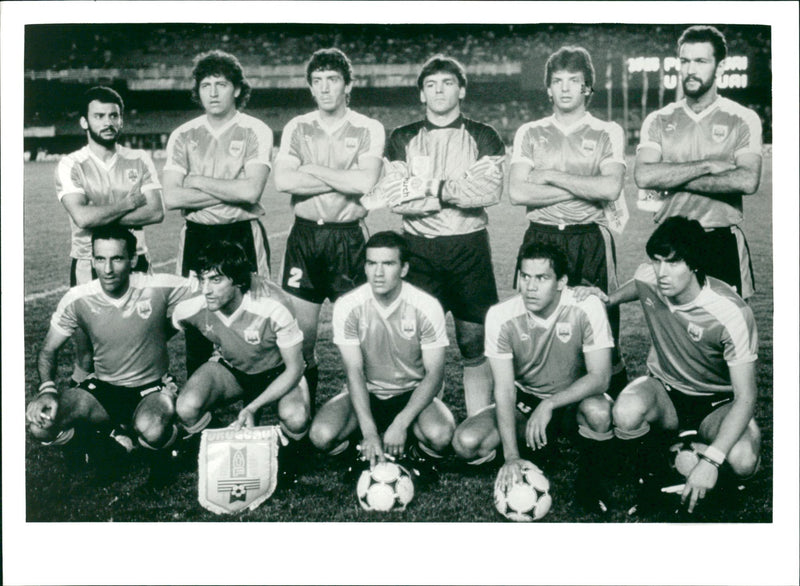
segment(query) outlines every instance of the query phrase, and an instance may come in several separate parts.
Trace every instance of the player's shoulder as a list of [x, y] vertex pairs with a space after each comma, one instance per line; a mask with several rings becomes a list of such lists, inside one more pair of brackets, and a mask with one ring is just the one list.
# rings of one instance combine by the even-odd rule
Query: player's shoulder
[[85, 146], [72, 152], [66, 154], [60, 157], [58, 165], [60, 166], [69, 167], [79, 164], [87, 160], [90, 156], [89, 147]]
[[599, 298], [593, 295], [590, 295], [580, 300], [577, 299], [572, 288], [568, 287], [564, 289], [561, 302], [564, 306], [577, 308], [578, 310], [587, 315], [600, 315], [606, 313], [605, 306]]
[[236, 124], [243, 128], [251, 129], [255, 131], [263, 131], [265, 130], [271, 132], [271, 129], [267, 123], [256, 117], [243, 112], [239, 112], [236, 116]]
[[207, 308], [207, 302], [205, 296], [199, 295], [184, 300], [177, 304], [173, 313], [173, 321], [177, 321], [189, 319]]
[[551, 116], [546, 116], [546, 117], [534, 120], [532, 120], [522, 124], [519, 128], [517, 132], [522, 133], [530, 131], [536, 129], [552, 126], [554, 122], [554, 118]]
[[302, 125], [310, 125], [319, 120], [319, 114], [317, 110], [313, 110], [311, 111], [297, 115], [290, 119], [284, 128], [287, 129], [293, 128]]
[[685, 111], [685, 98], [668, 104], [659, 109], [652, 111], [645, 117], [644, 124], [649, 124], [657, 120], [661, 120], [674, 117]]
[[760, 123], [760, 118], [754, 110], [742, 104], [723, 96], [719, 96], [717, 104], [720, 111], [724, 112], [730, 115], [736, 116], [742, 119], [749, 124], [754, 123]]
[[191, 282], [188, 278], [166, 273], [155, 273], [149, 274], [137, 272], [133, 272], [130, 276], [130, 283], [132, 287], [141, 289], [146, 288], [155, 289], [167, 288], [171, 289], [189, 286]]
[[476, 132], [484, 132], [489, 133], [498, 134], [496, 129], [490, 124], [474, 120], [474, 119], [466, 117], [462, 117], [464, 125], [469, 131]]
[[360, 127], [378, 128], [383, 129], [382, 123], [376, 119], [351, 109], [347, 109], [347, 118], [350, 123], [355, 126]]
[[334, 304], [334, 312], [349, 312], [358, 307], [366, 303], [371, 297], [370, 287], [368, 283], [364, 283], [339, 297]]
[[121, 158], [129, 160], [140, 160], [148, 163], [152, 158], [149, 152], [143, 149], [135, 149], [119, 145], [117, 148], [117, 153]]
[[424, 313], [429, 315], [434, 314], [439, 314], [444, 315], [444, 311], [439, 301], [432, 295], [418, 287], [404, 280], [401, 292], [403, 300]]
[[95, 279], [94, 280], [81, 284], [69, 288], [60, 301], [58, 305], [67, 305], [79, 300], [98, 295], [102, 290], [100, 286], [99, 280]]
[[612, 121], [601, 120], [590, 113], [587, 113], [585, 120], [588, 126], [596, 130], [606, 133], [610, 135], [619, 134], [623, 132], [622, 126], [616, 122]]
[[702, 291], [702, 295], [698, 296], [701, 305], [708, 307], [717, 307], [726, 309], [726, 312], [745, 313], [752, 313], [752, 310], [747, 302], [743, 300], [732, 286], [716, 278], [710, 276], [706, 276], [706, 284]]
[[425, 120], [417, 120], [417, 121], [394, 128], [391, 133], [391, 139], [396, 140], [413, 137], [418, 134], [425, 125]]
[[261, 291], [258, 296], [253, 295], [252, 291], [248, 291], [244, 298], [245, 309], [249, 312], [264, 317], [269, 317], [277, 313], [285, 313], [294, 318], [294, 310], [287, 296], [279, 296], [275, 290]]
[[178, 126], [172, 133], [173, 136], [178, 136], [189, 132], [206, 126], [206, 120], [205, 114], [203, 114], [187, 121]]
[[525, 315], [526, 311], [522, 297], [519, 293], [490, 307], [487, 313], [486, 320], [486, 324], [491, 323], [499, 325], [518, 318]]

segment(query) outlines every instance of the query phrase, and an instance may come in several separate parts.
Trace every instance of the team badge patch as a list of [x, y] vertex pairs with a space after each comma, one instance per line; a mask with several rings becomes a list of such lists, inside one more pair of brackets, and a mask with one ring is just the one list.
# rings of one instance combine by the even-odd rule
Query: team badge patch
[[244, 149], [244, 142], [241, 140], [237, 140], [235, 141], [231, 141], [229, 145], [229, 154], [232, 156], [237, 157], [241, 155]]
[[265, 426], [238, 430], [228, 428], [218, 429], [207, 429], [202, 432], [198, 463], [198, 500], [203, 507], [217, 514], [233, 514], [246, 509], [253, 510], [271, 496], [277, 485], [279, 434], [278, 426]]
[[723, 125], [712, 125], [712, 139], [717, 143], [721, 143], [727, 138], [729, 130], [727, 126]]
[[148, 319], [152, 312], [151, 300], [148, 299], [140, 301], [136, 304], [136, 309], [139, 316], [143, 319]]
[[595, 151], [597, 144], [597, 140], [588, 139], [584, 138], [581, 144], [581, 148], [584, 152], [588, 153], [592, 153]]
[[401, 318], [401, 329], [402, 333], [405, 337], [410, 338], [414, 336], [416, 332], [416, 321], [412, 318]]
[[134, 168], [133, 168], [126, 170], [126, 176], [129, 182], [133, 184], [134, 183], [138, 180], [140, 176], [138, 170]]
[[701, 340], [704, 330], [703, 328], [693, 323], [689, 323], [687, 329], [688, 334], [692, 341], [697, 342]]
[[244, 330], [244, 338], [246, 342], [250, 344], [255, 345], [259, 344], [261, 340], [259, 329], [252, 328]]
[[572, 331], [572, 324], [567, 322], [557, 322], [556, 327], [556, 335], [559, 340], [563, 343], [567, 343], [571, 339]]
[[346, 150], [351, 151], [356, 150], [358, 146], [358, 142], [356, 138], [354, 137], [346, 137], [344, 142], [344, 146]]

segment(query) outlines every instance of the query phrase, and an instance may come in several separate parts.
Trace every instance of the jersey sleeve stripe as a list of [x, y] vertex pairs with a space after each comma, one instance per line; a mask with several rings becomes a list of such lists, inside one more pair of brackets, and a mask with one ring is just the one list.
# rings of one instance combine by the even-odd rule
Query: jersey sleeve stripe
[[730, 337], [733, 347], [733, 356], [729, 359], [726, 355], [726, 362], [731, 365], [755, 361], [757, 357], [757, 336], [754, 321], [746, 319], [743, 309], [723, 297], [719, 296], [716, 301], [703, 306], [709, 313], [722, 324]]

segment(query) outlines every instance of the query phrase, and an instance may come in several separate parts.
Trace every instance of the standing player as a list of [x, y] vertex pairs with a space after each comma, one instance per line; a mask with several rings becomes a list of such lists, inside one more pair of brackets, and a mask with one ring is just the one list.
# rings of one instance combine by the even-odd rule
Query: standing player
[[608, 499], [603, 472], [608, 459], [613, 436], [611, 428], [611, 402], [605, 394], [610, 380], [612, 337], [606, 313], [601, 303], [592, 298], [577, 301], [568, 285], [566, 253], [551, 245], [531, 241], [522, 247], [517, 279], [520, 294], [494, 306], [488, 312], [486, 322], [486, 353], [493, 373], [495, 405], [487, 407], [463, 422], [456, 431], [453, 446], [459, 456], [476, 465], [493, 460], [498, 446], [502, 443], [505, 462], [498, 477], [506, 485], [522, 479], [518, 437], [524, 438], [527, 447], [535, 451], [544, 449], [556, 433], [572, 431], [577, 423], [580, 457], [576, 487], [577, 500], [581, 506], [592, 512], [605, 513], [608, 509]]
[[684, 31], [678, 42], [682, 82], [685, 98], [652, 113], [645, 119], [638, 148], [634, 177], [639, 188], [663, 191], [663, 207], [655, 215], [656, 222], [679, 215], [698, 220], [707, 233], [705, 253], [716, 261], [708, 269], [708, 274], [734, 286], [741, 297], [748, 299], [754, 292], [755, 286], [748, 246], [740, 225], [743, 220], [742, 196], [756, 193], [760, 184], [762, 136], [760, 119], [754, 111], [718, 95], [716, 81], [727, 53], [726, 41], [721, 32], [710, 26], [692, 26]]
[[178, 396], [176, 407], [178, 418], [190, 436], [198, 434], [210, 424], [213, 409], [240, 399], [245, 402], [234, 423], [238, 427], [253, 427], [256, 423], [256, 414], [263, 406], [276, 403], [282, 431], [291, 441], [292, 449], [281, 449], [282, 464], [291, 461], [282, 457], [287, 453], [296, 452], [297, 442], [305, 437], [310, 421], [310, 410], [307, 386], [303, 381], [302, 334], [282, 292], [277, 288], [260, 291], [256, 297], [250, 291], [251, 279], [249, 261], [240, 245], [222, 241], [208, 244], [200, 251], [197, 264], [203, 295], [181, 302], [173, 313], [172, 320], [177, 329], [194, 328], [213, 343], [215, 351], [210, 360], [196, 370]]
[[[592, 95], [595, 73], [590, 55], [583, 47], [565, 46], [550, 56], [545, 66], [545, 85], [553, 107], [553, 115], [524, 125], [516, 132], [509, 182], [509, 193], [512, 203], [526, 206], [530, 224], [523, 238], [523, 246], [530, 242], [543, 242], [553, 244], [566, 252], [569, 264], [569, 286], [594, 285], [607, 292], [617, 287], [615, 246], [604, 211], [605, 206], [619, 198], [623, 190], [625, 170], [624, 150], [625, 140], [622, 128], [617, 123], [600, 121], [586, 110]], [[613, 358], [611, 393], [616, 395], [627, 383], [626, 371], [619, 349], [620, 310], [614, 309], [608, 314], [615, 342]]]
[[[62, 158], [57, 166], [55, 178], [57, 196], [69, 215], [72, 233], [70, 283], [71, 287], [88, 282], [97, 277], [92, 265], [91, 231], [114, 222], [134, 230], [137, 240], [135, 271], [149, 272], [149, 262], [142, 226], [162, 222], [164, 215], [161, 188], [152, 159], [146, 151], [128, 149], [118, 144], [123, 124], [124, 104], [119, 94], [111, 88], [98, 86], [85, 91], [80, 125], [87, 135], [87, 146]], [[76, 385], [84, 380], [94, 369], [92, 363], [92, 349], [81, 329], [74, 332], [75, 359], [72, 380]]]
[[[90, 430], [100, 430], [102, 438], [111, 435], [129, 450], [133, 447], [128, 434], [136, 436], [142, 446], [165, 453], [178, 434], [174, 422], [174, 399], [176, 388], [168, 372], [167, 341], [170, 331], [168, 316], [180, 301], [194, 294], [197, 283], [175, 276], [132, 273], [137, 238], [128, 230], [117, 225], [97, 228], [92, 234], [93, 264], [99, 279], [71, 288], [61, 300], [55, 312], [38, 358], [38, 369], [41, 382], [38, 395], [28, 404], [26, 415], [31, 434], [46, 445], [62, 445]], [[54, 380], [58, 351], [78, 329], [84, 330], [94, 349], [95, 373], [78, 385], [59, 392]], [[86, 438], [78, 437], [78, 444], [85, 443]], [[151, 476], [155, 481], [160, 475]]]
[[[259, 202], [269, 174], [273, 142], [272, 131], [261, 121], [239, 111], [247, 102], [251, 89], [236, 58], [228, 53], [216, 50], [198, 55], [194, 60], [193, 79], [193, 96], [206, 111], [203, 115], [182, 125], [171, 134], [167, 147], [167, 157], [163, 177], [166, 205], [172, 209], [181, 209], [187, 223], [181, 233], [177, 272], [185, 276], [197, 271], [196, 260], [200, 249], [205, 243], [226, 240], [239, 243], [245, 249], [252, 271], [269, 277], [269, 247], [264, 227], [258, 219], [265, 212]], [[187, 375], [191, 375], [212, 353], [212, 344], [197, 332], [187, 331], [186, 336], [186, 353]]]
[[752, 310], [727, 284], [706, 274], [707, 236], [698, 222], [678, 216], [666, 219], [652, 234], [645, 247], [651, 261], [640, 266], [632, 280], [605, 299], [612, 305], [639, 299], [653, 343], [647, 361], [649, 375], [638, 378], [621, 392], [612, 410], [616, 436], [630, 443], [641, 457], [641, 477], [646, 480], [639, 505], [651, 504], [658, 495], [663, 478], [657, 465], [666, 451], [665, 437], [677, 430], [695, 430], [709, 446], [689, 474], [681, 498], [682, 503], [688, 499], [688, 512], [692, 512], [699, 500], [715, 487], [724, 462], [737, 477], [749, 477], [757, 471], [760, 449], [760, 432], [754, 418], [757, 391], [755, 373], [757, 354], [757, 332]]
[[345, 54], [336, 48], [315, 51], [306, 67], [306, 78], [317, 107], [315, 111], [292, 119], [284, 129], [275, 165], [275, 183], [278, 190], [290, 193], [295, 222], [288, 237], [283, 265], [282, 287], [291, 297], [304, 338], [304, 357], [307, 365], [305, 374], [311, 393], [312, 411], [314, 407], [318, 375], [315, 349], [320, 309], [326, 298], [332, 301], [363, 282], [365, 229], [361, 221], [368, 213], [358, 200], [373, 187], [380, 174], [385, 132], [381, 124], [349, 109], [348, 104], [353, 82], [352, 64]]
[[437, 54], [424, 64], [417, 80], [421, 100], [427, 110], [425, 119], [394, 130], [386, 146], [387, 171], [378, 188], [398, 197], [392, 211], [403, 216], [403, 229], [409, 248], [410, 267], [408, 281], [434, 295], [454, 317], [457, 341], [464, 363], [463, 380], [467, 413], [472, 414], [491, 402], [491, 373], [483, 353], [484, 328], [483, 323], [488, 308], [498, 301], [487, 228], [488, 218], [485, 208], [498, 203], [502, 194], [505, 148], [497, 132], [490, 126], [465, 118], [461, 113], [461, 100], [465, 99], [467, 80], [464, 67], [454, 59]]
[[448, 344], [443, 310], [434, 297], [403, 281], [409, 269], [406, 244], [402, 236], [393, 232], [378, 232], [366, 244], [366, 276], [368, 282], [339, 299], [334, 307], [333, 317], [334, 343], [339, 347], [347, 374], [347, 389], [324, 405], [312, 423], [310, 435], [313, 444], [331, 455], [341, 454], [351, 446], [349, 438], [358, 428], [361, 433], [361, 454], [372, 465], [389, 457], [404, 458], [411, 430], [417, 442], [409, 448], [412, 467], [434, 470], [426, 456], [437, 460], [451, 442], [455, 423], [451, 412], [437, 396], [443, 388], [445, 351]]

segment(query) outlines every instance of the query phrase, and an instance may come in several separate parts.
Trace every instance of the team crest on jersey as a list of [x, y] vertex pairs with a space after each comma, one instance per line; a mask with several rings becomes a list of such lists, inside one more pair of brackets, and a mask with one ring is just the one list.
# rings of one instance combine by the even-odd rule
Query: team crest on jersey
[[727, 138], [729, 130], [727, 126], [723, 125], [716, 125], [716, 124], [712, 126], [712, 139], [717, 143], [721, 143]]
[[567, 322], [557, 322], [556, 327], [556, 335], [559, 340], [563, 343], [567, 343], [571, 339], [572, 331], [572, 324]]
[[149, 318], [152, 312], [152, 308], [151, 303], [149, 299], [144, 300], [140, 301], [136, 304], [136, 309], [138, 314], [141, 318], [145, 320]]
[[241, 140], [237, 140], [235, 141], [231, 141], [229, 145], [229, 154], [234, 157], [238, 157], [242, 154], [244, 147], [244, 142]]
[[138, 169], [133, 168], [126, 170], [126, 176], [129, 182], [132, 183], [136, 183], [140, 176]]
[[414, 336], [416, 332], [416, 321], [412, 318], [401, 318], [401, 329], [402, 333], [405, 337], [410, 338]]
[[344, 146], [346, 150], [351, 151], [356, 150], [358, 146], [358, 142], [356, 138], [354, 137], [346, 137], [344, 142]]
[[687, 329], [688, 334], [692, 341], [697, 342], [701, 340], [704, 330], [703, 328], [693, 323], [689, 323]]
[[260, 330], [253, 328], [248, 329], [244, 330], [244, 338], [246, 342], [250, 344], [255, 345], [259, 344], [261, 340], [260, 335]]
[[588, 153], [592, 153], [595, 151], [597, 144], [597, 140], [588, 139], [584, 138], [581, 144], [581, 148], [584, 152]]

